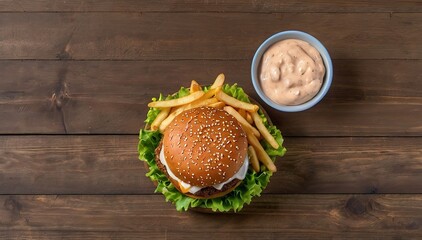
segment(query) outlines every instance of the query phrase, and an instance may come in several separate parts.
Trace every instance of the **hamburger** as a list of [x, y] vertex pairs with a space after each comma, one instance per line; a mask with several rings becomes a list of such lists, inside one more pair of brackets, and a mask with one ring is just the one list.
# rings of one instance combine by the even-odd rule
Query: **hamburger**
[[[261, 164], [257, 163], [256, 156], [251, 155], [250, 149], [258, 146], [271, 163], [278, 157], [284, 155], [286, 149], [282, 146], [283, 140], [280, 131], [276, 126], [270, 125], [268, 120], [261, 110], [254, 112], [254, 117], [258, 117], [262, 125], [278, 145], [277, 149], [264, 138], [255, 138], [255, 147], [251, 141], [251, 133], [239, 119], [224, 107], [215, 102], [219, 96], [210, 94], [213, 90], [215, 83], [210, 87], [195, 87], [204, 93], [196, 94], [199, 99], [187, 104], [186, 96], [193, 95], [191, 89], [183, 87], [176, 93], [153, 99], [154, 104], [150, 103], [146, 121], [146, 127], [140, 130], [138, 147], [139, 159], [143, 161], [147, 167], [148, 171], [146, 175], [156, 186], [155, 192], [163, 194], [166, 200], [174, 204], [178, 211], [187, 210], [193, 208], [203, 208], [221, 212], [232, 211], [236, 212], [241, 210], [245, 204], [249, 204], [254, 196], [259, 196], [268, 184], [273, 172], [260, 158]], [[249, 97], [245, 93], [237, 84], [223, 84], [224, 78], [218, 85], [219, 91], [236, 100], [245, 103], [250, 103]], [[165, 104], [174, 104], [178, 99], [188, 105], [170, 107], [164, 107]], [[195, 105], [199, 102], [208, 104]], [[181, 110], [183, 106], [187, 108]]]
[[247, 152], [248, 145], [246, 135], [242, 128], [235, 118], [223, 110], [210, 107], [201, 107], [188, 110], [177, 116], [165, 130], [162, 140], [157, 148], [155, 152], [157, 166], [169, 179], [178, 190], [189, 197], [196, 198], [214, 198], [224, 196], [238, 186], [245, 177], [249, 164]]

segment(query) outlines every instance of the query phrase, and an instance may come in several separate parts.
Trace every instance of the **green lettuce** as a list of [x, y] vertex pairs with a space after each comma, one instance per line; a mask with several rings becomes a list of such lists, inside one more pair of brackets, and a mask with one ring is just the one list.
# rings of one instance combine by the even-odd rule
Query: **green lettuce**
[[[139, 135], [139, 143], [138, 145], [139, 159], [146, 162], [149, 167], [149, 172], [145, 175], [153, 181], [157, 182], [156, 193], [162, 193], [166, 200], [173, 203], [178, 211], [185, 211], [191, 208], [197, 207], [210, 209], [214, 211], [224, 212], [231, 211], [237, 212], [241, 210], [245, 204], [249, 204], [254, 196], [259, 196], [269, 183], [272, 173], [261, 165], [261, 171], [256, 173], [250, 167], [245, 178], [240, 185], [228, 194], [222, 197], [211, 199], [197, 199], [191, 198], [179, 192], [168, 179], [165, 174], [160, 171], [155, 161], [155, 150], [161, 141], [162, 135], [159, 131], [154, 131], [141, 129]], [[262, 111], [259, 109], [259, 114], [268, 130], [274, 137], [281, 147], [274, 149], [263, 139], [261, 143], [266, 151], [273, 161], [278, 157], [283, 156], [286, 150], [283, 146], [283, 138], [279, 129], [274, 126], [271, 126]], [[225, 93], [242, 101], [246, 102], [250, 102], [249, 98], [242, 88], [233, 83], [233, 85], [225, 84], [222, 89]], [[182, 87], [177, 93], [164, 97], [160, 94], [159, 98], [153, 98], [153, 101], [178, 98], [189, 94], [189, 89]], [[160, 110], [155, 108], [150, 108], [147, 114], [146, 124], [151, 124], [158, 114]], [[204, 90], [207, 91], [206, 87]]]

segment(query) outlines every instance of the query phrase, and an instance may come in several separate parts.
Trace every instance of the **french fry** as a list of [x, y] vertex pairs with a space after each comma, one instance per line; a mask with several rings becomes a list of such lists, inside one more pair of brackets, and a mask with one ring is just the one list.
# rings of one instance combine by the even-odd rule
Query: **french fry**
[[194, 80], [191, 81], [190, 89], [190, 93], [197, 92], [197, 91], [201, 91], [202, 89], [200, 85]]
[[271, 172], [275, 172], [278, 170], [277, 169], [270, 157], [268, 155], [263, 148], [259, 141], [255, 136], [249, 129], [245, 129], [247, 137], [249, 144], [253, 146], [255, 150], [259, 161], [261, 161]]
[[174, 119], [177, 115], [175, 113], [174, 111], [174, 113], [169, 115], [161, 124], [159, 127], [160, 132], [162, 132], [163, 133], [167, 127]]
[[258, 129], [263, 137], [274, 149], [278, 149], [279, 147], [279, 145], [272, 135], [270, 134], [268, 130], [264, 125], [261, 118], [257, 112], [253, 112], [252, 115], [255, 125]]
[[251, 116], [249, 112], [247, 112], [246, 115], [246, 119], [248, 123], [252, 124], [253, 122], [252, 116]]
[[208, 99], [214, 96], [219, 92], [221, 91], [221, 87], [217, 87], [217, 88], [207, 90], [209, 91], [207, 92], [199, 99], [198, 100], [198, 101]]
[[199, 107], [204, 106], [218, 102], [219, 101], [215, 98], [208, 98], [210, 99], [205, 99], [200, 101], [196, 101], [189, 104], [185, 105], [180, 108], [176, 110], [174, 114], [177, 116], [178, 115], [184, 111], [195, 108]]
[[215, 98], [215, 97], [211, 97], [213, 98], [205, 99], [200, 102], [199, 101], [191, 103], [194, 106], [192, 107], [197, 107], [198, 105], [200, 106], [204, 106], [214, 104], [220, 101], [217, 101], [219, 100]]
[[[183, 111], [202, 106], [204, 106], [212, 104], [218, 102], [217, 98], [213, 98], [214, 95], [220, 91], [221, 91], [221, 87], [216, 87], [218, 88], [210, 89], [205, 93], [202, 91], [197, 91], [204, 93], [199, 99], [196, 100], [187, 104], [176, 107], [178, 108], [173, 108], [168, 116], [161, 124], [159, 128], [160, 132], [164, 132], [165, 128], [173, 121], [176, 116], [183, 112]], [[195, 92], [191, 94], [194, 94], [198, 92]]]
[[174, 111], [172, 114], [171, 114], [164, 120], [163, 121], [160, 125], [159, 128], [160, 132], [162, 132], [162, 134], [167, 127], [174, 119], [176, 116]]
[[197, 101], [193, 102], [180, 107], [170, 114], [169, 114], [167, 118], [163, 120], [159, 128], [160, 132], [164, 132], [165, 128], [173, 121], [175, 117], [184, 111], [195, 108], [208, 105], [214, 103], [218, 102], [219, 101], [215, 98], [204, 99], [206, 100]]
[[169, 114], [171, 114], [177, 110], [179, 108], [184, 106], [179, 106], [177, 107], [172, 107]]
[[[212, 98], [217, 92], [221, 91], [221, 87], [218, 87], [214, 89], [209, 89], [203, 96], [191, 103], [199, 102], [198, 103], [205, 100]], [[170, 113], [171, 115], [174, 112], [178, 111], [179, 108], [184, 108], [185, 106], [186, 105], [181, 105], [183, 106], [179, 106], [174, 108], [173, 107]], [[214, 99], [213, 102], [211, 103], [214, 103]], [[201, 106], [203, 106], [202, 104]]]
[[219, 109], [222, 109], [226, 106], [224, 102], [217, 102], [215, 103], [210, 104], [207, 106], [217, 108]]
[[235, 109], [230, 106], [226, 106], [225, 108], [224, 106], [224, 110], [230, 114], [237, 119], [237, 121], [241, 124], [243, 128], [250, 130], [254, 135], [255, 136], [259, 138], [260, 136], [260, 135], [259, 131], [246, 121]]
[[240, 115], [244, 118], [246, 119], [246, 110], [245, 109], [241, 109], [241, 108], [237, 110]]
[[202, 91], [197, 91], [199, 92], [195, 92], [183, 97], [177, 99], [167, 100], [162, 101], [150, 102], [148, 105], [148, 107], [162, 108], [174, 107], [184, 105], [192, 102], [202, 97], [205, 93]]
[[217, 99], [224, 102], [228, 105], [233, 106], [233, 107], [243, 109], [250, 112], [255, 112], [260, 108], [256, 105], [244, 102], [241, 101], [226, 94], [222, 91], [218, 91], [215, 95]]
[[253, 169], [254, 169], [255, 172], [259, 172], [260, 170], [260, 168], [257, 155], [255, 149], [254, 150], [253, 146], [249, 145], [248, 150], [249, 155], [249, 159]]
[[159, 113], [155, 119], [152, 123], [151, 126], [151, 130], [155, 130], [154, 131], [158, 130], [161, 123], [166, 119], [170, 112], [170, 108], [163, 108]]
[[225, 79], [225, 75], [222, 73], [220, 74], [219, 74], [214, 82], [211, 86], [210, 89], [214, 89], [220, 87], [222, 87], [224, 83]]

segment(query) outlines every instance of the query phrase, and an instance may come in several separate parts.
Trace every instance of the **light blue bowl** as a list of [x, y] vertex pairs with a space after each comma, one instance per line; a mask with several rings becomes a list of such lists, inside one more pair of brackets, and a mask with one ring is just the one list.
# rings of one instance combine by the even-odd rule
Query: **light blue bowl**
[[[312, 107], [318, 103], [326, 94], [331, 86], [333, 74], [333, 69], [332, 62], [330, 56], [328, 52], [321, 42], [314, 37], [304, 32], [298, 31], [284, 31], [273, 35], [262, 43], [254, 55], [251, 67], [251, 76], [253, 85], [256, 91], [263, 101], [273, 108], [285, 112], [297, 112], [306, 110]], [[302, 104], [293, 106], [283, 105], [274, 102], [263, 93], [265, 92], [262, 91], [259, 79], [259, 68], [262, 56], [269, 47], [273, 44], [280, 41], [286, 39], [298, 39], [307, 42], [319, 51], [326, 69], [323, 84], [320, 90], [315, 97], [308, 101]]]

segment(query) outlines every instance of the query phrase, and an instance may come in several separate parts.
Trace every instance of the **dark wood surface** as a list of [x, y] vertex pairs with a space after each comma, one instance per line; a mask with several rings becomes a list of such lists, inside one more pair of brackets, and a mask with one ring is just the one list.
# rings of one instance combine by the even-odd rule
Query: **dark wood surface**
[[126, 13], [122, 12], [106, 13], [43, 13], [4, 13], [0, 15], [2, 40], [1, 57], [7, 59], [26, 59], [123, 60], [153, 60], [209, 59], [218, 60], [250, 59], [261, 43], [268, 37], [281, 29], [300, 29], [313, 35], [324, 43], [334, 59], [422, 59], [422, 51], [419, 44], [422, 40], [420, 32], [422, 25], [420, 21], [422, 13], [275, 13], [178, 13]]
[[[127, 136], [115, 135], [79, 136], [0, 136], [0, 194], [151, 194], [154, 190], [154, 185], [143, 176], [143, 165], [137, 161], [137, 152], [133, 150], [139, 139], [134, 135]], [[271, 178], [272, 182], [264, 192], [272, 194], [285, 193], [295, 194], [318, 193], [422, 193], [422, 178], [420, 166], [422, 162], [422, 138], [408, 137], [393, 138], [387, 137], [352, 137], [319, 138], [287, 137], [285, 144], [289, 154], [275, 164], [280, 171]]]
[[[0, 6], [0, 239], [95, 239], [195, 239], [207, 237], [213, 239], [313, 239], [317, 238], [344, 239], [422, 239], [422, 6], [421, 1], [289, 1], [85, 1], [22, 1], [3, 0]], [[147, 102], [161, 92], [170, 94], [193, 79], [205, 84], [210, 83], [221, 72], [225, 72], [228, 82], [240, 84], [248, 94], [261, 103], [285, 136], [286, 156], [276, 163], [279, 170], [263, 194], [238, 214], [207, 214], [195, 212], [180, 213], [160, 195], [153, 194], [154, 186], [144, 175], [143, 165], [137, 158], [137, 134], [145, 119]], [[288, 29], [303, 30], [317, 37], [328, 49], [333, 59], [334, 71], [333, 85], [322, 102], [310, 110], [299, 113], [281, 113], [270, 108], [259, 99], [250, 82], [250, 61], [257, 47], [270, 35]]]
[[376, 239], [380, 237], [405, 239], [422, 237], [422, 233], [418, 229], [422, 218], [420, 214], [422, 197], [418, 195], [370, 195], [366, 196], [337, 194], [333, 195], [310, 195], [268, 194], [257, 200], [238, 214], [206, 214], [197, 212], [179, 213], [168, 203], [163, 203], [163, 197], [150, 195], [88, 196], [73, 195], [1, 196], [0, 201], [4, 203], [4, 208], [0, 210], [2, 218], [1, 236], [34, 237], [46, 234], [42, 237], [79, 238], [93, 238], [100, 237], [111, 238], [128, 237], [137, 238], [180, 239], [191, 238], [198, 239], [208, 235], [220, 239], [262, 239], [297, 238], [299, 232], [302, 238], [312, 238], [326, 234], [334, 238]]
[[[164, 89], [159, 79], [171, 83], [166, 86], [168, 93], [177, 91], [181, 85], [188, 87], [191, 79], [196, 79], [203, 83], [211, 83], [219, 72], [224, 72], [227, 76], [228, 81], [241, 83], [247, 93], [259, 101], [270, 114], [274, 123], [281, 126], [285, 136], [421, 136], [422, 103], [421, 74], [422, 60], [334, 60], [334, 81], [330, 91], [321, 104], [308, 111], [292, 114], [281, 113], [266, 106], [256, 94], [250, 81], [250, 60], [235, 60], [225, 61], [203, 60], [159, 61], [17, 61], [5, 60], [0, 63], [0, 134], [62, 134], [66, 133], [79, 134], [91, 133], [102, 134], [136, 134], [147, 111], [146, 104]], [[37, 124], [33, 124], [33, 119], [37, 119]]]

